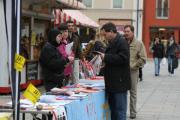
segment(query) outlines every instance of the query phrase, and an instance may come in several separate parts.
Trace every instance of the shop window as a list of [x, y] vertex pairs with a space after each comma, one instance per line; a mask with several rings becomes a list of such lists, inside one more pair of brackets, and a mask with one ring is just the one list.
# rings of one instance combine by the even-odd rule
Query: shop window
[[30, 48], [29, 45], [30, 47], [29, 43], [30, 45], [29, 41], [30, 41], [29, 37], [27, 37], [26, 35], [22, 37], [20, 41], [20, 55], [21, 55], [27, 59], [31, 58], [30, 57]]
[[40, 53], [42, 48], [45, 43], [44, 37], [43, 36], [41, 32], [40, 34], [36, 34], [35, 41], [35, 45], [33, 47], [33, 56], [34, 60], [38, 60], [40, 56]]
[[156, 17], [159, 18], [168, 18], [169, 14], [169, 0], [156, 0]]
[[92, 8], [92, 0], [82, 0], [82, 3], [88, 8]]
[[123, 0], [113, 0], [113, 8], [122, 8], [123, 6]]

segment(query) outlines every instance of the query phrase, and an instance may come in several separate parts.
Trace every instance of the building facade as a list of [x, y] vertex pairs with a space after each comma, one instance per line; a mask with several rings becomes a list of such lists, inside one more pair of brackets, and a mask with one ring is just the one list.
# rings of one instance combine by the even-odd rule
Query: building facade
[[152, 55], [152, 53], [150, 51], [150, 46], [155, 37], [159, 37], [165, 45], [171, 36], [174, 36], [177, 43], [179, 43], [180, 41], [180, 22], [179, 7], [180, 1], [178, 0], [144, 0], [144, 6], [143, 31], [143, 39], [147, 50], [148, 56], [149, 57], [153, 56]]
[[123, 29], [124, 25], [130, 24], [135, 26], [135, 30], [136, 36], [140, 41], [142, 38], [142, 22], [143, 0], [82, 0], [82, 2], [86, 5], [87, 9], [81, 10], [82, 12], [95, 21], [102, 25], [107, 22], [112, 22], [117, 26], [117, 30], [120, 32], [123, 32]]

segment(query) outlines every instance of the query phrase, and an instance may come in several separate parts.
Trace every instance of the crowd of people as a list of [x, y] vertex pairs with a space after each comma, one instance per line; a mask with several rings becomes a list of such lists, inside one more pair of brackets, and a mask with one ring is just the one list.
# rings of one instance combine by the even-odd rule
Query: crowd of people
[[[140, 77], [141, 82], [142, 80], [142, 69], [146, 62], [147, 57], [145, 48], [143, 43], [135, 38], [134, 31], [134, 27], [131, 25], [125, 25], [123, 35], [117, 32], [116, 25], [110, 22], [105, 24], [101, 27], [100, 32], [93, 31], [90, 37], [91, 39], [84, 49], [82, 49], [81, 42], [78, 35], [74, 29], [76, 27], [72, 21], [69, 21], [60, 25], [60, 27], [51, 29], [48, 35], [48, 41], [42, 48], [39, 61], [42, 68], [42, 72], [43, 76], [44, 84], [46, 91], [50, 91], [53, 87], [61, 87], [66, 85], [70, 83], [74, 84], [73, 77], [73, 63], [75, 59], [85, 60], [90, 61], [96, 56], [100, 56], [102, 63], [101, 69], [99, 75], [104, 76], [105, 84], [105, 90], [108, 96], [108, 100], [111, 113], [111, 120], [126, 120], [127, 118], [128, 94], [128, 90], [130, 94], [130, 119], [135, 119], [137, 112], [136, 108], [137, 100], [137, 85]], [[170, 74], [174, 74], [173, 58], [175, 58], [176, 45], [173, 38], [171, 38], [167, 46], [166, 52], [159, 38], [155, 38], [152, 48], [155, 66], [155, 76], [159, 76], [160, 72], [160, 64], [163, 57], [166, 57], [168, 60], [168, 70]], [[71, 43], [73, 44], [70, 53], [67, 53], [66, 49], [66, 45]]]

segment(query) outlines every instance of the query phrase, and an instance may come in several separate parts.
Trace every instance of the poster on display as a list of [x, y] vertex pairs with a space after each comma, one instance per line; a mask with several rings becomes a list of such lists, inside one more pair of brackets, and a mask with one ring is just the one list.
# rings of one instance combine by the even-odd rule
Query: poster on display
[[37, 80], [38, 76], [38, 61], [28, 61], [26, 64], [26, 80], [28, 81], [33, 80]]

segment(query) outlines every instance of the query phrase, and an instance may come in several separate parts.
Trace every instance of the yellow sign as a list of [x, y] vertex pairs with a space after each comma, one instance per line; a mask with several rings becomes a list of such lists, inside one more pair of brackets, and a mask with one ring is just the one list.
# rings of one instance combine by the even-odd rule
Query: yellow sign
[[15, 61], [14, 68], [18, 71], [22, 71], [22, 70], [25, 63], [25, 59], [26, 60], [23, 56], [16, 54], [15, 57]]
[[36, 103], [40, 97], [41, 95], [40, 91], [32, 84], [30, 83], [24, 93], [23, 96], [27, 99], [33, 102], [34, 103]]

